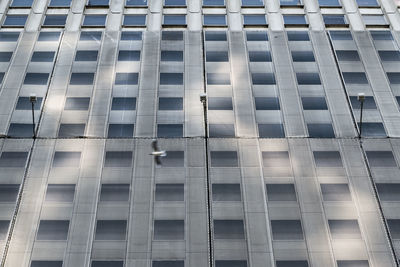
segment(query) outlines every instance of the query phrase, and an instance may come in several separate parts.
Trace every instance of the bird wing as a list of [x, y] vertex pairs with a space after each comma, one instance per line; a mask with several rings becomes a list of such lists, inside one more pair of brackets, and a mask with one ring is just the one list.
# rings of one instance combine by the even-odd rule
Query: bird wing
[[154, 159], [155, 159], [155, 163], [158, 165], [162, 165], [161, 161], [159, 156], [155, 156]]
[[159, 151], [158, 144], [157, 145], [157, 140], [153, 140], [151, 145], [154, 152], [155, 151]]

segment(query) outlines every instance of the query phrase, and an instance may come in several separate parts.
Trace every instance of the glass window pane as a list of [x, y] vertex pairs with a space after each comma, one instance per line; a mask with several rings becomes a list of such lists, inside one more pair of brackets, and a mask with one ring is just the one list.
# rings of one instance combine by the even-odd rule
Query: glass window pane
[[268, 184], [266, 185], [267, 197], [268, 201], [297, 201], [296, 193], [295, 189], [294, 184]]
[[325, 97], [301, 97], [303, 108], [305, 110], [327, 110], [328, 108], [326, 102]]
[[330, 31], [329, 33], [332, 40], [353, 40], [352, 36], [350, 32], [351, 31]]
[[33, 260], [31, 263], [30, 267], [62, 267], [63, 263], [63, 261], [41, 261]]
[[92, 260], [91, 267], [123, 267], [124, 263], [123, 261], [93, 261]]
[[67, 15], [46, 15], [45, 19], [43, 23], [44, 26], [64, 26], [66, 23]]
[[164, 5], [167, 6], [185, 6], [186, 4], [186, 0], [164, 0]]
[[377, 183], [376, 185], [379, 196], [379, 199], [382, 201], [400, 201], [400, 184], [396, 183]]
[[226, 16], [224, 15], [203, 15], [204, 25], [207, 26], [225, 26], [226, 24]]
[[381, 59], [381, 61], [400, 61], [400, 52], [398, 51], [378, 51], [378, 53]]
[[7, 15], [6, 18], [3, 23], [3, 26], [22, 26], [22, 28], [25, 24], [28, 16], [26, 15]]
[[56, 52], [34, 52], [31, 59], [32, 62], [53, 62], [54, 57], [55, 53]]
[[89, 108], [90, 98], [88, 97], [67, 97], [64, 108], [66, 110], [88, 110]]
[[183, 32], [181, 31], [163, 31], [162, 34], [162, 40], [169, 41], [176, 41], [183, 40]]
[[272, 60], [270, 51], [249, 51], [249, 61], [252, 62], [271, 62]]
[[79, 167], [81, 155], [81, 152], [69, 152], [57, 151], [54, 153], [54, 157], [52, 166], [55, 167]]
[[28, 156], [28, 152], [2, 152], [1, 156], [0, 157], [0, 167], [25, 167], [26, 161]]
[[279, 99], [276, 97], [255, 97], [255, 100], [256, 110], [280, 110], [280, 106]]
[[291, 260], [289, 261], [276, 261], [276, 267], [307, 267], [309, 266], [307, 261], [303, 260], [300, 261], [296, 260]]
[[127, 221], [125, 220], [98, 220], [97, 219], [95, 240], [125, 240], [126, 238], [126, 233]]
[[13, 52], [0, 52], [0, 62], [9, 62], [11, 59]]
[[369, 264], [367, 260], [338, 260], [337, 263], [338, 267], [369, 267]]
[[292, 51], [292, 57], [294, 62], [314, 62], [315, 60], [314, 55], [312, 51]]
[[329, 227], [331, 235], [333, 239], [357, 239], [361, 238], [361, 234], [357, 220], [328, 220]]
[[227, 62], [229, 61], [228, 52], [226, 51], [207, 51], [206, 54], [206, 61], [209, 62]]
[[24, 84], [37, 85], [46, 85], [48, 80], [49, 74], [47, 73], [27, 73], [24, 80]]
[[263, 31], [258, 32], [254, 31], [247, 31], [246, 33], [247, 41], [268, 41], [268, 33], [266, 32], [261, 32]]
[[368, 7], [379, 6], [376, 0], [356, 0], [357, 3], [359, 7]]
[[84, 136], [86, 124], [60, 124], [59, 130], [58, 133], [58, 137], [62, 138], [71, 137], [80, 137]]
[[323, 19], [325, 24], [328, 25], [348, 25], [346, 17], [343, 15], [323, 15]]
[[161, 61], [171, 61], [182, 62], [183, 60], [183, 51], [161, 51]]
[[90, 6], [108, 6], [109, 4], [109, 0], [88, 0], [88, 1], [87, 5]]
[[71, 3], [71, 0], [51, 0], [49, 6], [50, 7], [69, 7]]
[[18, 40], [19, 36], [19, 32], [0, 32], [0, 42], [14, 42]]
[[45, 196], [45, 201], [50, 202], [73, 202], [74, 198], [75, 190], [75, 184], [49, 184], [47, 187], [46, 198]]
[[[387, 137], [386, 132], [382, 123], [371, 123], [363, 122], [362, 127], [362, 136], [365, 137]], [[360, 124], [358, 123], [357, 122], [358, 128], [360, 128]]]
[[80, 41], [101, 41], [102, 33], [103, 32], [97, 31], [82, 31], [80, 35]]
[[296, 73], [297, 80], [299, 85], [317, 85], [321, 84], [321, 81], [318, 73]]
[[207, 84], [210, 85], [230, 85], [230, 74], [228, 73], [207, 73]]
[[[16, 110], [31, 110], [32, 106], [31, 102], [29, 101], [29, 97], [19, 97], [18, 100], [16, 107]], [[41, 97], [37, 97], [37, 100], [34, 106], [34, 110], [40, 110], [42, 103], [43, 98]]]
[[172, 261], [152, 261], [152, 267], [184, 267], [184, 261], [182, 260], [176, 260]]
[[83, 26], [105, 26], [106, 18], [108, 16], [104, 15], [85, 15], [84, 19]]
[[126, 4], [124, 5], [129, 6], [147, 6], [147, 0], [126, 0]]
[[307, 32], [301, 31], [289, 31], [287, 32], [288, 40], [291, 41], [308, 41], [310, 40]]
[[112, 105], [111, 110], [136, 110], [136, 98], [122, 97], [115, 97], [113, 98], [112, 99]]
[[79, 49], [76, 53], [75, 57], [75, 61], [97, 61], [98, 53], [98, 51], [88, 50], [85, 51], [81, 50], [79, 52]]
[[400, 239], [400, 219], [387, 219], [387, 221], [389, 228], [391, 236], [391, 238], [396, 239]]
[[132, 163], [132, 151], [106, 151], [104, 167], [131, 167]]
[[3, 81], [5, 73], [4, 72], [0, 72], [0, 85]]
[[280, 5], [283, 6], [287, 6], [300, 5], [301, 3], [301, 1], [299, 0], [280, 0]]
[[69, 221], [65, 220], [41, 220], [40, 223], [38, 232], [36, 238], [38, 240], [67, 240], [69, 225]]
[[138, 31], [123, 31], [121, 34], [121, 41], [127, 41], [142, 40], [142, 32]]
[[362, 15], [363, 22], [368, 26], [369, 25], [388, 25], [388, 23], [383, 15]]
[[330, 123], [308, 123], [307, 126], [308, 132], [310, 137], [315, 138], [334, 138], [335, 136], [332, 124]]
[[94, 77], [94, 73], [72, 73], [71, 76], [70, 81], [70, 85], [92, 85], [93, 83]]
[[390, 31], [386, 30], [382, 31], [378, 31], [374, 30], [376, 31], [370, 31], [371, 37], [372, 35], [373, 40], [393, 40], [393, 37]]
[[38, 39], [38, 41], [58, 41], [60, 36], [60, 32], [40, 32]]
[[159, 110], [182, 110], [183, 108], [183, 98], [179, 97], [160, 97], [159, 100]]
[[321, 190], [324, 202], [325, 201], [350, 201], [352, 200], [350, 191], [348, 185], [349, 184], [321, 184]]
[[289, 158], [289, 154], [288, 151], [263, 151], [262, 154], [263, 162], [263, 166], [266, 167], [290, 167], [291, 165]]
[[240, 184], [212, 184], [212, 200], [215, 201], [241, 201], [241, 195]]
[[183, 124], [158, 124], [157, 127], [157, 136], [160, 137], [183, 137]]
[[186, 15], [164, 15], [164, 20], [163, 24], [166, 25], [186, 25]]
[[128, 201], [129, 199], [130, 185], [128, 184], [102, 184], [101, 189], [100, 197], [100, 201]]
[[303, 234], [301, 222], [300, 220], [271, 220], [272, 233], [274, 241], [275, 240], [302, 240], [303, 238]]
[[264, 5], [263, 0], [242, 0], [242, 6], [262, 6]]
[[212, 151], [210, 152], [211, 158], [211, 167], [236, 167], [238, 166], [238, 162], [237, 153], [236, 151]]
[[252, 73], [251, 75], [252, 77], [252, 81], [253, 85], [272, 85], [276, 84], [274, 73]]
[[[374, 97], [372, 96], [365, 96], [363, 107], [363, 109], [377, 109], [376, 102], [375, 104]], [[360, 109], [361, 107], [361, 103], [357, 98], [357, 96], [350, 96], [350, 101], [353, 109]]]
[[211, 110], [233, 110], [232, 99], [231, 97], [209, 97], [208, 100], [208, 109]]
[[205, 41], [227, 41], [227, 39], [226, 32], [222, 31], [206, 31], [205, 34]]
[[138, 84], [138, 73], [116, 73], [115, 81], [115, 85], [134, 85]]
[[304, 15], [283, 15], [284, 24], [287, 25], [305, 25], [307, 24], [306, 19]]
[[225, 5], [224, 0], [203, 0], [203, 6], [223, 6]]
[[266, 16], [264, 15], [243, 15], [243, 24], [246, 25], [266, 25], [267, 23]]
[[242, 220], [215, 220], [213, 221], [214, 231], [214, 238], [217, 239], [243, 239], [245, 238], [244, 229], [244, 225]]
[[339, 151], [313, 151], [314, 158], [316, 166], [317, 167], [342, 167], [342, 162], [341, 157]]
[[19, 190], [20, 185], [18, 184], [0, 184], [0, 202], [4, 203], [5, 202], [15, 202], [17, 199], [17, 197]]
[[134, 128], [134, 124], [109, 124], [108, 133], [108, 138], [116, 138], [133, 137]]
[[259, 137], [262, 138], [284, 138], [285, 136], [285, 134], [283, 124], [258, 124]]
[[247, 261], [243, 260], [216, 260], [215, 262], [215, 266], [218, 267], [247, 267]]
[[33, 3], [33, 0], [13, 0], [10, 6], [11, 7], [31, 7]]
[[360, 58], [358, 52], [355, 50], [336, 50], [336, 54], [339, 61], [360, 61]]
[[8, 136], [13, 137], [27, 137], [29, 138], [33, 136], [33, 125], [30, 123], [25, 124], [21, 123], [11, 123], [8, 130]]
[[185, 229], [184, 220], [154, 220], [154, 240], [184, 240], [185, 236]]
[[163, 157], [162, 160], [162, 165], [165, 167], [184, 167], [184, 151], [167, 151], [167, 153], [166, 157]]
[[160, 85], [183, 85], [183, 73], [160, 73]]
[[319, 5], [322, 7], [337, 7], [341, 6], [341, 3], [340, 5], [339, 0], [318, 0]]
[[4, 240], [6, 239], [9, 226], [10, 221], [6, 220], [0, 220], [0, 240]]
[[184, 184], [156, 184], [155, 195], [155, 200], [158, 201], [184, 201]]
[[227, 138], [231, 137], [235, 137], [235, 129], [233, 124], [209, 124], [209, 136], [212, 137]]
[[400, 84], [400, 72], [388, 72], [385, 74], [387, 74], [390, 84]]
[[371, 167], [396, 167], [397, 165], [394, 157], [392, 152], [390, 151], [366, 151], [368, 161]]

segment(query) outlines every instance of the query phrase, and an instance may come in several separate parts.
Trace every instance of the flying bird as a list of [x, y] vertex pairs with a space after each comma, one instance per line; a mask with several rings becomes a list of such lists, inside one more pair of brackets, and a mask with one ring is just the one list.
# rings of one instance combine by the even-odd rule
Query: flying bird
[[153, 152], [149, 154], [152, 155], [154, 158], [154, 162], [155, 160], [156, 165], [162, 165], [161, 161], [161, 157], [165, 157], [167, 155], [166, 151], [162, 150], [159, 149], [158, 144], [156, 139], [153, 139], [152, 143], [151, 144], [153, 151]]

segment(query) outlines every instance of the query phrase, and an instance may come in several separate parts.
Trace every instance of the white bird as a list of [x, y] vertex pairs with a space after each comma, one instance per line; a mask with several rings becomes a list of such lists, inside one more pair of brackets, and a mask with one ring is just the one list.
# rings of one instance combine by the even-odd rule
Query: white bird
[[151, 144], [153, 151], [153, 152], [149, 154], [152, 155], [154, 158], [156, 165], [161, 165], [161, 157], [165, 157], [167, 155], [166, 151], [162, 150], [160, 150], [158, 146], [156, 138], [155, 140], [154, 138]]

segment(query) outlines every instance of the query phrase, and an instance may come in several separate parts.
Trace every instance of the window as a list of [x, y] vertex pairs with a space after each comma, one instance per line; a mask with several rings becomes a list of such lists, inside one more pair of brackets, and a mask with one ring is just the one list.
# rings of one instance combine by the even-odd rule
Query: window
[[[362, 136], [367, 137], [386, 137], [386, 132], [384, 128], [382, 123], [375, 123], [363, 122], [362, 127]], [[358, 128], [360, 128], [360, 124], [358, 123], [357, 122]]]
[[46, 85], [48, 80], [49, 74], [47, 73], [27, 73], [24, 80], [24, 84], [35, 85]]
[[288, 41], [310, 41], [309, 37], [307, 32], [301, 31], [289, 31], [288, 33], [287, 31]]
[[184, 167], [184, 151], [167, 151], [167, 156], [163, 158], [162, 159], [162, 165], [165, 167]]
[[156, 184], [155, 195], [155, 200], [158, 201], [184, 201], [184, 184]]
[[70, 81], [70, 85], [92, 85], [94, 80], [94, 73], [72, 73], [71, 76]]
[[211, 167], [238, 167], [238, 163], [237, 152], [235, 151], [212, 151], [210, 152], [211, 158]]
[[59, 130], [58, 133], [58, 137], [64, 138], [67, 137], [79, 137], [84, 136], [85, 129], [86, 125], [84, 124], [60, 124]]
[[109, 124], [108, 133], [108, 138], [118, 138], [131, 137], [133, 136], [134, 128], [134, 124]]
[[106, 21], [106, 15], [85, 15], [83, 23], [83, 26], [103, 26], [104, 28]]
[[280, 110], [280, 106], [279, 99], [276, 97], [255, 97], [255, 102], [256, 110]]
[[172, 261], [152, 261], [152, 267], [184, 267], [184, 261], [182, 260], [176, 260]]
[[43, 23], [43, 26], [65, 26], [67, 17], [67, 15], [47, 15], [46, 14], [45, 19]]
[[163, 23], [163, 25], [186, 25], [186, 15], [164, 15], [163, 18], [164, 18]]
[[383, 15], [362, 15], [362, 18], [365, 25], [368, 26], [372, 25], [373, 26], [377, 25], [378, 26], [382, 26], [389, 25], [388, 23]]
[[208, 109], [211, 110], [233, 110], [232, 99], [231, 97], [209, 97], [208, 100]]
[[276, 261], [276, 267], [307, 267], [309, 266], [307, 261], [303, 260], [296, 260], [284, 261], [278, 260], [280, 261]]
[[147, 6], [147, 0], [126, 0], [126, 1], [125, 5], [129, 7], [132, 6], [137, 6], [142, 7]]
[[249, 51], [249, 61], [252, 62], [271, 62], [272, 60], [270, 51]]
[[283, 15], [284, 24], [289, 26], [294, 25], [307, 25], [306, 19], [304, 15]]
[[46, 52], [42, 51], [44, 52], [34, 52], [32, 55], [31, 61], [34, 62], [53, 62], [54, 58], [55, 52]]
[[214, 231], [214, 238], [217, 239], [244, 239], [245, 237], [243, 220], [215, 220], [213, 221]]
[[357, 220], [328, 220], [329, 227], [331, 235], [333, 239], [357, 239], [361, 238], [361, 234]]
[[[363, 105], [363, 109], [377, 109], [376, 102], [375, 104], [374, 97], [372, 96], [365, 96], [364, 102]], [[361, 103], [357, 98], [357, 96], [350, 96], [350, 101], [353, 109], [360, 109], [361, 107]]]
[[183, 137], [183, 124], [158, 124], [157, 127], [157, 136], [160, 137]]
[[133, 41], [142, 40], [142, 32], [136, 31], [123, 31], [121, 34], [121, 41]]
[[204, 25], [205, 26], [226, 26], [226, 16], [224, 15], [203, 15]]
[[9, 62], [11, 59], [13, 52], [0, 52], [0, 62]]
[[386, 30], [384, 31], [370, 31], [371, 37], [372, 35], [373, 40], [377, 41], [386, 40], [393, 40], [393, 37], [390, 31], [386, 31]]
[[41, 261], [33, 260], [31, 263], [30, 267], [62, 267], [63, 263], [63, 261]]
[[262, 138], [284, 138], [285, 136], [284, 128], [282, 124], [258, 124], [259, 137]]
[[102, 33], [103, 32], [97, 31], [82, 31], [80, 35], [80, 41], [101, 41]]
[[0, 72], [0, 85], [2, 83], [5, 73], [4, 72]]
[[400, 61], [400, 52], [398, 51], [378, 51], [378, 53], [381, 59], [381, 61]]
[[400, 73], [398, 72], [389, 72], [385, 73], [387, 74], [390, 84], [400, 84]]
[[387, 221], [389, 228], [391, 236], [394, 239], [400, 239], [400, 219], [387, 219]]
[[138, 73], [116, 73], [115, 81], [115, 85], [137, 85], [138, 83]]
[[320, 185], [323, 198], [324, 201], [350, 201], [352, 200], [350, 191], [348, 185], [349, 184], [322, 184]]
[[130, 151], [106, 151], [104, 168], [105, 167], [131, 167], [132, 163], [132, 152]]
[[125, 240], [126, 238], [126, 233], [127, 221], [125, 220], [98, 220], [97, 219], [95, 240]]
[[243, 25], [247, 26], [258, 25], [267, 25], [266, 15], [243, 15]]
[[[32, 106], [30, 100], [29, 102], [29, 97], [19, 97], [17, 102], [16, 109], [17, 110], [31, 110]], [[41, 97], [37, 97], [37, 101], [34, 106], [34, 110], [40, 110], [40, 109], [42, 102], [43, 98]]]
[[184, 240], [185, 236], [185, 231], [184, 220], [154, 220], [154, 240]]
[[291, 54], [292, 54], [292, 58], [294, 62], [314, 62], [315, 60], [314, 55], [312, 51], [292, 51]]
[[79, 52], [79, 49], [76, 53], [75, 57], [75, 61], [97, 61], [98, 53], [98, 51], [88, 50], [85, 51], [81, 50]]
[[379, 6], [376, 0], [356, 0], [357, 3], [359, 7], [377, 7]]
[[333, 128], [331, 123], [308, 123], [307, 126], [308, 132], [310, 137], [315, 138], [334, 138], [335, 136]]
[[209, 136], [212, 137], [227, 138], [231, 137], [235, 137], [235, 129], [233, 124], [209, 124]]
[[159, 100], [159, 110], [182, 110], [183, 108], [183, 98], [179, 97], [160, 97]]
[[342, 5], [339, 2], [339, 0], [318, 0], [318, 2], [321, 8], [322, 7], [339, 7]]
[[325, 99], [325, 97], [301, 97], [303, 108], [305, 110], [327, 110], [328, 108]]
[[339, 61], [360, 61], [360, 58], [358, 52], [355, 50], [336, 50], [336, 54]]
[[100, 197], [100, 201], [108, 202], [111, 201], [128, 201], [129, 199], [130, 184], [102, 184], [101, 189]]
[[226, 51], [207, 51], [206, 54], [206, 61], [209, 62], [227, 62], [229, 61], [228, 52]]
[[350, 32], [351, 31], [330, 31], [330, 36], [332, 40], [344, 41], [345, 40], [353, 40], [352, 36]]
[[280, 0], [280, 5], [283, 6], [290, 6], [301, 5], [301, 0]]
[[267, 184], [266, 187], [267, 197], [268, 201], [297, 201], [297, 199], [294, 184]]
[[45, 201], [50, 202], [73, 202], [74, 198], [75, 190], [75, 184], [49, 184], [47, 187], [47, 193], [46, 191]]
[[228, 73], [207, 73], [207, 84], [210, 85], [229, 85], [231, 84], [230, 79], [230, 74]]
[[72, 152], [56, 151], [54, 154], [53, 165], [51, 166], [56, 167], [79, 167], [81, 155], [81, 152]]
[[124, 263], [123, 261], [110, 261], [106, 260], [108, 261], [93, 261], [92, 260], [91, 267], [123, 267]]
[[262, 6], [264, 5], [263, 0], [242, 0], [242, 6]]
[[0, 240], [4, 240], [6, 239], [9, 226], [10, 221], [6, 220], [0, 220]]
[[367, 260], [338, 260], [337, 263], [338, 267], [369, 267], [369, 264]]
[[246, 33], [247, 41], [268, 41], [268, 36], [267, 32], [257, 31], [247, 31]]
[[272, 85], [276, 84], [274, 73], [252, 73], [251, 75], [252, 77], [252, 81], [253, 85]]
[[33, 136], [33, 128], [32, 124], [26, 123], [28, 124], [16, 123], [11, 123], [8, 130], [8, 136], [15, 137], [28, 137], [28, 138]]
[[183, 32], [181, 31], [163, 31], [162, 34], [162, 40], [169, 41], [178, 41], [183, 40]]
[[16, 42], [18, 40], [19, 36], [19, 32], [0, 32], [0, 42]]
[[69, 225], [69, 221], [65, 220], [41, 220], [36, 238], [38, 240], [59, 240], [57, 241], [67, 240]]
[[332, 25], [336, 26], [337, 25], [348, 25], [348, 23], [346, 17], [343, 15], [323, 15], [323, 18], [325, 25], [329, 26]]
[[247, 261], [243, 260], [216, 260], [215, 262], [215, 266], [218, 267], [247, 267]]
[[183, 73], [160, 73], [160, 85], [183, 85]]
[[50, 7], [69, 7], [71, 3], [71, 0], [51, 0], [49, 6]]
[[33, 2], [33, 0], [13, 0], [10, 6], [11, 7], [31, 7]]
[[379, 196], [379, 199], [382, 201], [400, 201], [400, 184], [396, 183], [397, 184], [391, 183], [380, 183], [376, 184], [376, 185]]
[[317, 85], [321, 84], [320, 78], [318, 73], [296, 73], [297, 80], [299, 85]]
[[241, 193], [240, 184], [212, 184], [212, 200], [215, 201], [241, 201]]
[[11, 167], [9, 168], [16, 167], [25, 167], [26, 161], [28, 156], [28, 152], [2, 152], [1, 156], [0, 157], [0, 167]]
[[67, 97], [64, 108], [66, 110], [88, 110], [89, 108], [90, 98], [88, 97]]
[[183, 60], [183, 51], [161, 51], [161, 61], [171, 61], [182, 62]]
[[224, 0], [203, 0], [203, 6], [225, 6], [225, 4]]
[[112, 99], [112, 105], [111, 110], [136, 110], [136, 98], [122, 97], [115, 97], [113, 98]]
[[186, 6], [186, 0], [164, 0], [164, 5], [167, 6]]
[[394, 157], [392, 152], [390, 151], [366, 151], [368, 161], [371, 167], [396, 167], [397, 165]]
[[263, 166], [266, 167], [290, 167], [291, 165], [289, 158], [289, 154], [288, 151], [263, 151], [262, 154], [263, 162]]
[[28, 16], [26, 15], [7, 15], [6, 18], [3, 23], [3, 26], [12, 26], [16, 27], [21, 26], [19, 27], [24, 27]]
[[0, 202], [3, 203], [14, 202], [17, 200], [17, 196], [18, 194], [20, 185], [18, 184], [0, 184]]
[[109, 0], [88, 0], [87, 6], [108, 6], [109, 4]]
[[205, 41], [227, 41], [227, 39], [226, 32], [222, 31], [206, 31], [205, 34]]
[[316, 166], [317, 167], [342, 167], [342, 162], [341, 157], [339, 151], [313, 151], [314, 158]]
[[301, 222], [300, 220], [271, 220], [272, 234], [274, 240], [302, 240], [303, 238], [303, 234]]

